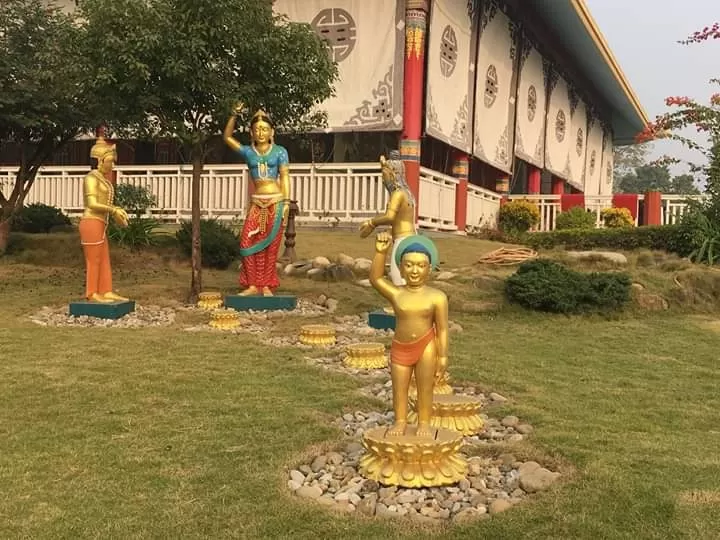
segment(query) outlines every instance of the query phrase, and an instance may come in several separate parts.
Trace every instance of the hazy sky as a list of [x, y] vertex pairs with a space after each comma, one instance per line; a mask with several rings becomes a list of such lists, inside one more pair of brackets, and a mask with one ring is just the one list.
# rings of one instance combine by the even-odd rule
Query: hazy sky
[[[720, 40], [712, 40], [699, 44], [683, 45], [676, 42], [720, 19], [720, 0], [585, 0], [592, 14], [651, 120], [657, 115], [667, 111], [663, 100], [668, 96], [690, 96], [707, 103], [711, 94], [720, 91], [720, 87], [714, 87], [708, 83], [709, 78], [720, 77]], [[686, 159], [694, 155], [675, 143], [659, 142], [654, 144], [654, 154], [661, 155], [665, 153]]]

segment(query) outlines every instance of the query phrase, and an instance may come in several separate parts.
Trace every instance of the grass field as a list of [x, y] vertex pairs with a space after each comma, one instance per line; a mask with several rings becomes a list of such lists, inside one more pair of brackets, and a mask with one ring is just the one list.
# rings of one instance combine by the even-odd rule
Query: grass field
[[[77, 239], [70, 233], [30, 239], [24, 252], [0, 260], [0, 538], [364, 538], [714, 539], [720, 537], [720, 329], [710, 308], [716, 302], [714, 275], [695, 304], [703, 309], [682, 311], [677, 300], [669, 311], [653, 314], [635, 311], [612, 318], [547, 316], [508, 308], [483, 313], [473, 310], [474, 302], [499, 301], [502, 271], [472, 266], [477, 257], [499, 245], [466, 238], [437, 238], [444, 270], [464, 268], [473, 276], [450, 281], [451, 316], [465, 331], [452, 334], [450, 372], [455, 380], [473, 382], [510, 400], [492, 415], [516, 414], [536, 427], [530, 439], [516, 447], [498, 446], [497, 451], [537, 458], [566, 472], [561, 483], [502, 514], [468, 525], [436, 528], [399, 521], [336, 514], [292, 496], [286, 489], [287, 467], [311, 447], [342, 439], [330, 422], [344, 412], [380, 406], [359, 393], [362, 381], [307, 365], [300, 350], [270, 348], [252, 336], [182, 332], [183, 318], [170, 328], [118, 329], [37, 327], [27, 317], [44, 305], [58, 306], [82, 294], [83, 268]], [[189, 280], [188, 265], [169, 247], [138, 255], [113, 249], [115, 288], [143, 304], [178, 305], [184, 301]], [[357, 313], [380, 303], [373, 290], [353, 285], [285, 278], [282, 289], [307, 297], [324, 293], [340, 299], [339, 313]], [[301, 231], [297, 237], [299, 255], [371, 255], [372, 243], [345, 231]], [[704, 272], [681, 262], [650, 264], [632, 256], [631, 271], [657, 290], [671, 290], [674, 277], [705, 276]], [[236, 270], [204, 272], [204, 288], [233, 289]]]

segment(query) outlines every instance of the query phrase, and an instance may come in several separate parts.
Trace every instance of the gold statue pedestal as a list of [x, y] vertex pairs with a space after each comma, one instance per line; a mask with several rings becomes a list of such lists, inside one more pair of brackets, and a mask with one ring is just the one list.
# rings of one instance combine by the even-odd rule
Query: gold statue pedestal
[[346, 346], [346, 356], [344, 359], [344, 366], [357, 369], [381, 369], [388, 366], [388, 361], [385, 355], [385, 346], [381, 343], [357, 343]]
[[230, 309], [218, 309], [212, 312], [212, 318], [209, 324], [211, 327], [224, 330], [237, 328], [240, 324], [239, 314], [235, 311]]
[[302, 326], [300, 330], [299, 340], [302, 344], [316, 346], [330, 346], [336, 344], [336, 331], [332, 326], [316, 324]]
[[212, 310], [220, 308], [223, 306], [223, 301], [221, 293], [217, 292], [201, 292], [198, 297], [197, 307], [201, 309], [208, 310]]
[[[438, 380], [435, 381], [433, 388], [433, 396], [442, 395], [453, 394], [453, 389], [449, 382], [449, 376], [446, 371], [443, 376]], [[408, 391], [408, 395], [411, 399], [415, 399], [417, 396], [417, 387], [414, 375], [411, 379]]]
[[400, 436], [389, 435], [390, 426], [371, 429], [364, 434], [362, 443], [367, 452], [359, 461], [359, 473], [366, 478], [374, 480], [383, 485], [411, 488], [437, 487], [454, 484], [465, 478], [468, 468], [467, 462], [459, 453], [463, 440], [462, 435], [458, 432], [443, 428], [434, 428], [432, 437], [416, 437], [417, 425], [408, 425], [404, 435]]
[[[430, 422], [433, 427], [450, 429], [458, 432], [466, 436], [474, 435], [480, 433], [484, 427], [484, 422], [480, 414], [482, 404], [479, 399], [472, 396], [449, 394], [437, 394], [433, 395], [432, 414]], [[417, 415], [414, 411], [408, 414], [408, 421], [413, 422], [417, 420]], [[411, 399], [411, 406], [415, 406], [414, 400]]]

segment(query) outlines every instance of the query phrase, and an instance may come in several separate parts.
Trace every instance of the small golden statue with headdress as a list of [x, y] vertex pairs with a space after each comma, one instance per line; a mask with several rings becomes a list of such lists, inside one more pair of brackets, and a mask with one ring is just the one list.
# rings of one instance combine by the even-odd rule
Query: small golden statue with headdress
[[395, 260], [395, 255], [398, 245], [404, 238], [416, 234], [416, 206], [415, 199], [406, 182], [404, 164], [400, 158], [400, 153], [395, 150], [389, 153], [390, 160], [381, 155], [380, 160], [383, 183], [390, 196], [384, 214], [378, 215], [362, 223], [360, 227], [360, 234], [362, 238], [369, 236], [378, 226], [390, 225], [393, 243], [390, 264], [390, 277], [394, 285], [399, 286], [405, 284]]
[[79, 224], [79, 231], [86, 264], [86, 300], [104, 303], [127, 301], [127, 299], [112, 292], [112, 276], [107, 233], [108, 222], [111, 217], [117, 225], [125, 228], [128, 224], [128, 215], [122, 208], [114, 205], [114, 188], [110, 176], [117, 159], [116, 146], [106, 141], [104, 137], [99, 137], [90, 152], [90, 157], [97, 161], [97, 166], [84, 178], [83, 187], [84, 211]]

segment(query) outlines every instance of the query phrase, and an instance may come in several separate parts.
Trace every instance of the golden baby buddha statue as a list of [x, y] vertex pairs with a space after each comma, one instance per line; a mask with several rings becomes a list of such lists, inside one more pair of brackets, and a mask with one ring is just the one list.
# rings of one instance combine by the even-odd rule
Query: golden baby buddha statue
[[107, 231], [108, 222], [111, 217], [117, 225], [125, 228], [128, 224], [128, 214], [121, 208], [114, 205], [114, 188], [110, 179], [113, 168], [117, 160], [116, 147], [100, 137], [91, 149], [90, 156], [97, 161], [97, 166], [84, 178], [83, 187], [84, 212], [79, 223], [80, 238], [85, 258], [86, 272], [86, 286], [85, 297], [88, 301], [102, 303], [126, 302], [129, 300], [112, 292], [112, 278]]
[[[444, 292], [427, 286], [431, 271], [438, 263], [438, 254], [434, 243], [428, 237], [417, 235], [406, 236], [395, 248], [395, 261], [406, 284], [398, 287], [383, 277], [386, 256], [392, 245], [392, 236], [384, 232], [377, 235], [375, 255], [370, 270], [370, 281], [374, 288], [391, 303], [397, 318], [390, 354], [394, 420], [394, 426], [376, 428], [365, 433], [363, 443], [367, 451], [360, 463], [361, 474], [383, 484], [410, 487], [424, 487], [451, 484], [463, 479], [468, 465], [458, 454], [463, 437], [459, 432], [431, 425], [434, 383], [443, 377], [447, 367], [448, 351], [448, 301]], [[410, 381], [414, 374], [417, 388], [417, 425], [408, 425]]]

